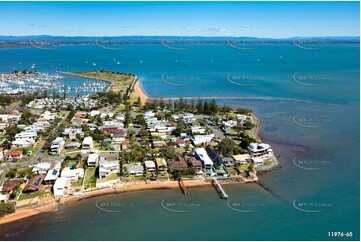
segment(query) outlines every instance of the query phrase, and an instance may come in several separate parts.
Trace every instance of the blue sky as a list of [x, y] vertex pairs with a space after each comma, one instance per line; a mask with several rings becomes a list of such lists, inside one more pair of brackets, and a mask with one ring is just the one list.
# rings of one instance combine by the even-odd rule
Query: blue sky
[[42, 34], [72, 36], [117, 36], [140, 35], [158, 35], [167, 36], [171, 35], [198, 36], [239, 36], [272, 37], [277, 38], [299, 36], [360, 36], [359, 27], [360, 11], [359, 2], [0, 2], [0, 35], [38, 35]]

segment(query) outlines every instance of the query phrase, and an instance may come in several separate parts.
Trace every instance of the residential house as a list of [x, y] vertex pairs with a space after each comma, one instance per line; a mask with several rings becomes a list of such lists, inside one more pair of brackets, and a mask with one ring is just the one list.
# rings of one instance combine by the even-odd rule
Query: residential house
[[89, 150], [93, 149], [93, 138], [89, 136], [87, 137], [85, 137], [82, 143], [82, 149], [91, 149]]
[[63, 132], [62, 131], [62, 136], [67, 137], [68, 137], [72, 140], [75, 140], [77, 135], [79, 135], [81, 138], [84, 137], [84, 133], [81, 128], [65, 128]]
[[206, 173], [210, 174], [213, 167], [213, 162], [209, 156], [204, 148], [197, 148], [195, 151], [195, 157], [201, 161], [206, 171]]
[[190, 157], [189, 160], [189, 165], [198, 172], [202, 170], [202, 162], [194, 157]]
[[44, 181], [45, 175], [41, 174], [42, 175], [38, 175], [29, 180], [27, 184], [25, 186], [23, 190], [23, 193], [26, 193], [35, 192], [41, 189], [43, 181]]
[[70, 180], [70, 182], [77, 182], [79, 179], [84, 177], [84, 170], [83, 168], [71, 169], [68, 166], [61, 171], [61, 177], [62, 177], [66, 178]]
[[51, 185], [55, 183], [56, 179], [59, 177], [60, 173], [60, 169], [52, 169], [48, 171], [47, 174], [44, 179], [44, 183], [47, 185]]
[[247, 148], [247, 149], [249, 153], [252, 158], [257, 158], [264, 159], [271, 158], [273, 155], [273, 151], [270, 145], [265, 143], [251, 143]]
[[227, 167], [233, 167], [235, 163], [234, 164], [234, 159], [231, 157], [222, 157], [223, 162], [223, 166], [224, 165]]
[[196, 146], [200, 145], [204, 145], [210, 142], [214, 139], [214, 134], [209, 134], [211, 135], [194, 135], [192, 138], [192, 143]]
[[79, 149], [81, 146], [82, 145], [78, 142], [71, 142], [65, 145], [66, 149]]
[[110, 174], [115, 173], [119, 171], [119, 162], [118, 160], [108, 159], [107, 161], [106, 157], [101, 157], [101, 158], [99, 162], [99, 178], [104, 178]]
[[33, 144], [35, 143], [35, 140], [37, 136], [37, 132], [34, 130], [26, 130], [28, 131], [23, 131], [15, 135], [15, 141], [28, 141]]
[[139, 163], [133, 163], [129, 164], [124, 164], [123, 167], [123, 171], [124, 173], [128, 173], [129, 175], [138, 176], [142, 176], [144, 173], [144, 166]]
[[168, 145], [166, 146], [173, 147], [177, 147], [177, 143], [175, 142], [170, 141], [166, 143]]
[[176, 142], [178, 147], [185, 147], [186, 143], [187, 142], [183, 139], [178, 139]]
[[165, 159], [163, 158], [156, 158], [155, 161], [156, 159], [156, 163], [158, 171], [163, 171], [167, 169], [167, 163]]
[[224, 130], [224, 131], [228, 132], [231, 131], [232, 128], [236, 126], [237, 126], [238, 122], [237, 124], [237, 121], [231, 120], [227, 120], [229, 121], [224, 121], [222, 124], [222, 126]]
[[156, 114], [151, 111], [148, 111], [144, 113], [144, 115], [145, 119], [154, 117], [155, 115]]
[[154, 161], [150, 160], [146, 160], [144, 163], [145, 168], [146, 172], [152, 172], [156, 171], [156, 165]]
[[222, 159], [219, 155], [215, 150], [210, 148], [211, 147], [209, 147], [205, 148], [206, 151], [208, 156], [212, 161], [214, 166], [217, 168], [222, 166], [223, 165], [223, 161]]
[[7, 180], [3, 183], [2, 187], [2, 191], [6, 193], [8, 193], [12, 191], [17, 185], [21, 184], [24, 180], [22, 179], [10, 179], [12, 180]]
[[197, 119], [197, 117], [192, 113], [187, 113], [189, 114], [184, 114], [183, 117], [183, 119], [185, 123], [192, 123], [196, 121]]
[[113, 142], [115, 142], [116, 143], [125, 141], [125, 139], [127, 135], [127, 134], [126, 130], [123, 130], [116, 132], [111, 135], [113, 140]]
[[204, 134], [206, 133], [206, 129], [198, 126], [194, 126], [196, 127], [192, 127], [191, 130], [192, 135], [197, 134]]
[[29, 140], [20, 139], [12, 141], [12, 147], [17, 148], [26, 148], [33, 147], [35, 143], [35, 140]]
[[53, 192], [55, 197], [63, 196], [67, 196], [69, 193], [68, 188], [69, 190], [70, 184], [70, 180], [64, 177], [61, 177], [57, 178], [54, 184], [53, 188]]
[[87, 166], [90, 167], [96, 167], [98, 164], [99, 159], [99, 155], [97, 154], [90, 154], [88, 157], [87, 162]]
[[5, 156], [5, 160], [10, 161], [15, 161], [21, 159], [23, 156], [23, 152], [18, 150], [11, 150], [7, 152], [6, 152]]
[[123, 141], [121, 144], [121, 146], [122, 150], [126, 150], [129, 149], [130, 145], [130, 142], [128, 141]]
[[168, 146], [167, 145], [165, 141], [153, 141], [153, 148], [160, 148], [164, 146]]
[[247, 120], [247, 116], [246, 115], [238, 114], [236, 116], [237, 121], [241, 124], [243, 125]]
[[184, 170], [188, 168], [188, 166], [186, 162], [183, 157], [179, 156], [178, 156], [174, 159], [168, 160], [167, 163], [169, 168], [171, 172], [174, 171], [180, 170]]
[[252, 159], [250, 155], [248, 154], [237, 154], [239, 155], [234, 155], [232, 156], [235, 161], [236, 164], [243, 165], [249, 162], [252, 162]]
[[49, 154], [52, 155], [59, 155], [63, 149], [65, 144], [65, 141], [63, 137], [57, 137], [51, 144], [49, 150]]

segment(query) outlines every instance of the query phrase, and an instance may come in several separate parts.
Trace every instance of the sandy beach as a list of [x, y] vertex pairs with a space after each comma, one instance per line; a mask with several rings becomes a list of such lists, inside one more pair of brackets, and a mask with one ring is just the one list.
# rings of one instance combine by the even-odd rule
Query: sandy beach
[[[141, 182], [137, 184], [122, 184], [118, 187], [101, 189], [93, 191], [86, 192], [82, 195], [65, 197], [56, 200], [54, 199], [46, 202], [48, 203], [35, 206], [29, 206], [22, 208], [16, 209], [15, 213], [7, 215], [1, 218], [0, 219], [0, 224], [4, 224], [29, 217], [39, 214], [47, 212], [56, 212], [60, 204], [79, 201], [80, 200], [103, 195], [119, 193], [137, 191], [146, 190], [169, 189], [179, 189], [178, 181], [167, 181], [165, 182], [153, 182], [145, 183]], [[184, 181], [186, 188], [191, 187], [208, 186], [213, 184], [204, 180], [190, 180], [188, 181]]]
[[134, 90], [139, 96], [141, 100], [142, 105], [144, 105], [149, 98], [143, 91], [140, 84], [139, 80], [135, 83], [134, 88]]

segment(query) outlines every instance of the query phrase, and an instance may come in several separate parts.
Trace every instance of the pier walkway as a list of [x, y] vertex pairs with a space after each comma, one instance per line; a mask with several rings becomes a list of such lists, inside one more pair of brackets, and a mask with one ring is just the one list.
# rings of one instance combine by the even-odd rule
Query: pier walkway
[[216, 188], [219, 192], [222, 198], [227, 199], [228, 197], [228, 195], [223, 188], [217, 179], [218, 178], [213, 178], [213, 183]]

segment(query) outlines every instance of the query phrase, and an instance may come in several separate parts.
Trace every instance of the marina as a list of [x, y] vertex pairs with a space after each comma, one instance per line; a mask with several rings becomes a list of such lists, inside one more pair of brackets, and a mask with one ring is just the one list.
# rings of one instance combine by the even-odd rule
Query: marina
[[51, 75], [47, 73], [35, 72], [23, 70], [22, 72], [16, 71], [9, 73], [0, 73], [0, 94], [5, 94], [5, 93], [13, 95], [25, 93], [31, 93], [40, 92], [55, 96], [85, 96], [91, 93], [101, 92], [105, 91], [109, 84], [108, 82], [78, 77], [65, 76], [58, 73]]

